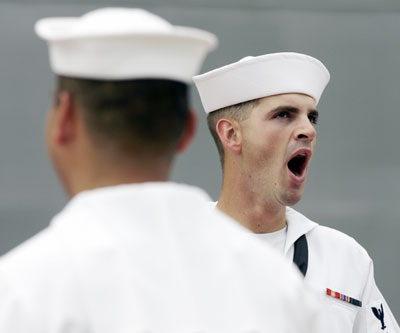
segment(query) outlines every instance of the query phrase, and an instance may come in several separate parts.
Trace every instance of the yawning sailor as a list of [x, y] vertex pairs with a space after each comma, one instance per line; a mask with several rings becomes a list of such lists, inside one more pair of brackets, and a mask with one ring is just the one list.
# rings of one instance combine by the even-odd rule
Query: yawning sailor
[[223, 187], [217, 206], [221, 210], [237, 220], [294, 261], [305, 277], [305, 281], [318, 292], [334, 317], [332, 324], [337, 325], [341, 333], [352, 332], [362, 333], [371, 332], [400, 332], [399, 326], [374, 281], [373, 264], [366, 251], [352, 238], [336, 230], [319, 225], [288, 206], [294, 205], [301, 200], [310, 161], [313, 155], [316, 139], [316, 125], [318, 118], [317, 104], [330, 78], [329, 72], [319, 60], [303, 54], [293, 53], [276, 53], [253, 57], [247, 57], [237, 62], [194, 77], [207, 117], [209, 128], [219, 151], [223, 172]]

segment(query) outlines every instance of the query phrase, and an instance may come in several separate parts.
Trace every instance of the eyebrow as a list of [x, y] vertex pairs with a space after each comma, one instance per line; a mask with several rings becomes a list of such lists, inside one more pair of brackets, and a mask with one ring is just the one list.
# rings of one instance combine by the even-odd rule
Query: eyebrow
[[[283, 105], [284, 106], [279, 106], [276, 108], [270, 111], [269, 114], [275, 113], [284, 112], [284, 111], [293, 113], [297, 114], [299, 113], [299, 109], [295, 107], [291, 106], [287, 106]], [[317, 109], [312, 109], [308, 111], [308, 115], [312, 115], [316, 117], [320, 116], [319, 115], [319, 113]]]
[[319, 114], [318, 110], [314, 109], [312, 110], [310, 110], [308, 114], [309, 115], [311, 115], [314, 116], [317, 120], [319, 116]]

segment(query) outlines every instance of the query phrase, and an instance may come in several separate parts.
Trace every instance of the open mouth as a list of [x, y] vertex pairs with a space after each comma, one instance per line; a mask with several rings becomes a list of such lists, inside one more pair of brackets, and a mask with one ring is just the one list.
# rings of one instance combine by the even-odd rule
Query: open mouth
[[297, 154], [289, 160], [288, 164], [288, 168], [295, 176], [299, 177], [303, 175], [307, 165], [307, 163], [309, 159], [310, 154], [306, 152], [300, 152]]

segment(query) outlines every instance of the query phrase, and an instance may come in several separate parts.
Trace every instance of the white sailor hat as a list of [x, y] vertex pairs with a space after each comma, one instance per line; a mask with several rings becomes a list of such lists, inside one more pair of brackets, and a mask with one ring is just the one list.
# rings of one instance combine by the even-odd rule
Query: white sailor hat
[[204, 108], [207, 113], [229, 106], [248, 101], [264, 97], [288, 93], [299, 93], [308, 95], [315, 99], [317, 104], [330, 78], [330, 74], [326, 68], [319, 60], [307, 55], [296, 53], [285, 52], [268, 54], [256, 57], [246, 57], [237, 62], [228, 65], [194, 77], [193, 79], [198, 90]]
[[48, 42], [51, 67], [56, 74], [79, 78], [111, 80], [137, 79], [144, 78], [170, 79], [190, 84], [192, 76], [198, 73], [206, 55], [218, 45], [216, 36], [208, 32], [194, 28], [174, 26], [162, 18], [142, 9], [132, 8], [101, 8], [88, 13], [80, 17], [45, 18], [38, 21], [35, 26], [36, 34]]

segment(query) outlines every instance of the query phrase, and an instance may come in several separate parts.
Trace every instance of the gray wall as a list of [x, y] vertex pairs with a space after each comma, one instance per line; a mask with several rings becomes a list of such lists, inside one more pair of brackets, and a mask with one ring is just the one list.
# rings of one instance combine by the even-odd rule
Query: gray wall
[[[400, 252], [400, 214], [399, 210], [400, 198], [398, 131], [400, 124], [399, 100], [400, 76], [400, 22], [399, 3], [395, 1], [344, 0], [321, 3], [317, 0], [293, 1], [231, 1], [162, 0], [156, 1], [138, 1], [129, 5], [146, 7], [176, 24], [194, 26], [211, 30], [220, 37], [220, 46], [206, 61], [203, 71], [237, 60], [243, 56], [282, 51], [295, 51], [310, 54], [322, 60], [331, 71], [331, 81], [319, 105], [320, 119], [318, 126], [317, 152], [313, 160], [305, 195], [298, 208], [315, 221], [341, 230], [356, 238], [368, 251], [375, 262], [376, 280], [396, 316], [400, 315], [400, 291], [397, 285], [400, 273], [398, 256]], [[32, 29], [34, 22], [41, 17], [77, 15], [100, 6], [100, 2], [93, 1], [86, 4], [47, 4], [36, 1], [7, 3], [0, 1], [0, 153], [0, 255], [46, 226], [53, 215], [63, 207], [66, 199], [47, 160], [43, 137], [44, 116], [49, 105], [53, 78], [49, 68], [45, 44], [36, 38]], [[199, 185], [204, 188], [216, 199], [220, 189], [221, 175], [215, 148], [207, 131], [205, 120], [197, 93], [192, 90], [192, 102], [199, 111], [200, 126], [196, 141], [187, 153], [177, 159], [173, 180]]]

